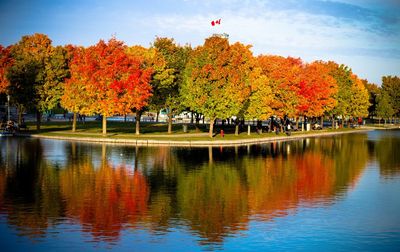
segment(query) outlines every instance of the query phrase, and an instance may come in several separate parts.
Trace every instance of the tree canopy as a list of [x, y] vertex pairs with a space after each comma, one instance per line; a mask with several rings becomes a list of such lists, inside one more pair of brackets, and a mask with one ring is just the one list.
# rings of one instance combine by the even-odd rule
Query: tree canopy
[[168, 113], [169, 122], [168, 133], [172, 128], [172, 116], [186, 109], [194, 113], [204, 115], [210, 122], [209, 136], [213, 136], [213, 124], [218, 119], [236, 118], [250, 120], [265, 120], [273, 115], [281, 117], [320, 117], [327, 115], [345, 118], [379, 114], [386, 117], [390, 114], [400, 116], [400, 78], [396, 76], [383, 76], [381, 88], [357, 77], [348, 66], [331, 61], [303, 62], [300, 58], [265, 55], [254, 56], [250, 46], [238, 42], [231, 44], [225, 35], [216, 35], [206, 38], [204, 44], [192, 49], [190, 45], [180, 46], [173, 38], [157, 37], [148, 48], [138, 45], [128, 46], [113, 37], [106, 42], [101, 39], [97, 44], [86, 47], [69, 45], [65, 46], [53, 46], [49, 36], [42, 34], [24, 35], [17, 44], [6, 47], [0, 45], [0, 94], [9, 94], [13, 103], [21, 110], [29, 109], [38, 111], [38, 129], [40, 125], [40, 114], [56, 108], [60, 106], [71, 112], [86, 115], [103, 115], [103, 134], [107, 133], [106, 124], [107, 117], [115, 115], [126, 115], [132, 112], [136, 112], [138, 123], [142, 112], [146, 110], [158, 111], [164, 108]]

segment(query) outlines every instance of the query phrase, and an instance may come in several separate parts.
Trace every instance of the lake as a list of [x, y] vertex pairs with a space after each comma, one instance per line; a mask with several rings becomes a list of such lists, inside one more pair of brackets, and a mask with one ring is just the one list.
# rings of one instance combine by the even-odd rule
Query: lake
[[383, 130], [316, 138], [308, 138], [295, 141], [236, 147], [209, 147], [204, 148], [120, 146], [28, 138], [1, 138], [0, 155], [0, 247], [2, 251], [68, 251], [72, 250], [165, 251], [243, 250], [252, 251], [394, 251], [400, 248], [400, 130]]

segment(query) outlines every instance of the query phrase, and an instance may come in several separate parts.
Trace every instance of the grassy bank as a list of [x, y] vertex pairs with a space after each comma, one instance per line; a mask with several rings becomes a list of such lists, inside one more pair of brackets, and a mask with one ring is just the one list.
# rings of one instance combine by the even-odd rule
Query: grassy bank
[[[108, 122], [107, 127], [107, 136], [102, 136], [101, 122], [94, 121], [83, 123], [78, 123], [76, 132], [71, 132], [71, 122], [46, 122], [42, 124], [40, 132], [36, 131], [36, 127], [34, 123], [28, 124], [28, 130], [21, 132], [27, 134], [53, 137], [76, 138], [94, 138], [140, 140], [180, 141], [224, 141], [247, 140], [254, 140], [267, 138], [286, 137], [286, 133], [275, 134], [277, 133], [267, 133], [257, 134], [254, 126], [250, 135], [247, 134], [247, 125], [237, 137], [234, 133], [235, 128], [234, 125], [226, 125], [223, 127], [225, 134], [223, 138], [219, 133], [223, 126], [217, 125], [215, 128], [215, 135], [212, 139], [208, 137], [208, 130], [205, 125], [200, 125], [197, 130], [193, 125], [188, 125], [187, 133], [183, 132], [183, 124], [173, 124], [172, 134], [167, 134], [167, 125], [164, 123], [141, 123], [141, 135], [135, 135], [135, 125], [131, 122]], [[322, 134], [325, 133], [342, 133], [349, 131], [359, 130], [359, 128], [355, 129], [351, 128], [345, 128], [334, 130], [326, 128], [322, 130], [303, 132], [300, 131], [292, 132], [293, 136]]]

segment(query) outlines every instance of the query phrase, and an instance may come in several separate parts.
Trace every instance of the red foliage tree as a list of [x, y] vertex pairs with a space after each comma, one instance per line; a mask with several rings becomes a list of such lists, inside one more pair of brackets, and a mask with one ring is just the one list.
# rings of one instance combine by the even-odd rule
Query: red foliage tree
[[333, 109], [336, 104], [334, 96], [337, 92], [337, 85], [335, 79], [329, 74], [330, 70], [323, 62], [316, 61], [310, 64], [305, 65], [302, 71], [300, 76], [300, 80], [297, 93], [299, 98], [299, 102], [297, 106], [298, 114], [310, 117], [318, 117], [323, 115], [325, 111], [329, 111]]
[[6, 79], [7, 68], [11, 65], [13, 60], [12, 59], [10, 52], [11, 47], [3, 47], [1, 44], [0, 47], [0, 93], [6, 93], [9, 85], [9, 82], [7, 78]]
[[[148, 99], [151, 95], [151, 89], [150, 82], [152, 69], [141, 69], [142, 59], [128, 55], [126, 52], [127, 47], [121, 42], [111, 38], [107, 43], [101, 40], [97, 44], [86, 49], [77, 50], [71, 66], [71, 78], [67, 87], [72, 90], [83, 89], [85, 93], [85, 99], [74, 100], [74, 106], [81, 103], [83, 108], [80, 112], [86, 114], [92, 114], [97, 113], [103, 115], [103, 135], [106, 135], [106, 117], [118, 114], [125, 115], [133, 109], [139, 110], [147, 104]], [[65, 100], [72, 98], [67, 94]], [[77, 88], [75, 85], [82, 86]]]

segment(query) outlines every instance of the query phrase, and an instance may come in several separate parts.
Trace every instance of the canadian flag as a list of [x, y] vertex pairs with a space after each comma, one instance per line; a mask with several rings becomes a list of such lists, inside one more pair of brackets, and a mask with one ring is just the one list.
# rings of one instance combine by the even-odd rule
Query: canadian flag
[[211, 25], [214, 26], [218, 24], [219, 26], [221, 23], [221, 19], [217, 19], [219, 20], [215, 20], [211, 21]]

